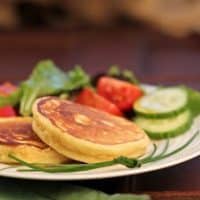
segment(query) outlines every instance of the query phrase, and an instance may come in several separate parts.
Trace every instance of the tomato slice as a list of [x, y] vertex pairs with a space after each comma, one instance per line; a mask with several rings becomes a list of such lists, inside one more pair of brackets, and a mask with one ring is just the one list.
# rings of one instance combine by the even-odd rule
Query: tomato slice
[[[14, 85], [8, 82], [6, 82], [0, 85], [0, 96], [6, 96], [10, 94], [15, 91], [16, 91], [17, 87]], [[1, 107], [0, 110], [0, 117], [9, 117], [16, 116], [16, 113], [13, 107], [11, 106], [4, 106], [6, 107]]]
[[122, 115], [121, 111], [117, 108], [117, 106], [103, 97], [99, 95], [91, 89], [90, 88], [86, 88], [82, 90], [80, 94], [76, 97], [75, 102], [95, 108], [109, 113], [115, 115], [120, 116]]
[[13, 107], [11, 106], [7, 106], [0, 108], [0, 117], [9, 117], [16, 116], [16, 113]]
[[119, 80], [117, 79], [104, 76], [100, 78], [97, 84], [97, 90], [98, 94], [104, 97], [108, 100], [115, 104], [122, 112], [127, 111], [131, 109], [135, 101], [143, 95], [141, 88], [136, 85], [134, 85], [125, 81]]

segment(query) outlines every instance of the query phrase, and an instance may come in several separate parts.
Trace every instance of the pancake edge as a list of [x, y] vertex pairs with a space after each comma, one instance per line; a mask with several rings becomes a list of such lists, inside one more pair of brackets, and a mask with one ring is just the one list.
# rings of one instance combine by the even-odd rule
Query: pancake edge
[[27, 162], [32, 163], [51, 164], [57, 164], [69, 162], [69, 159], [60, 154], [53, 150], [49, 147], [44, 149], [40, 149], [36, 147], [32, 146], [22, 145], [13, 146], [5, 145], [0, 145], [0, 163], [11, 164], [18, 164], [16, 163], [18, 162], [13, 159], [9, 158], [9, 156], [7, 155], [11, 154]]
[[[29, 145], [23, 144], [12, 145], [6, 144], [0, 144], [0, 163], [12, 164], [16, 164], [17, 162], [13, 159], [9, 158], [8, 154], [12, 154], [21, 159], [27, 162], [34, 163], [54, 164], [69, 162], [69, 159], [62, 155], [57, 152], [48, 146], [45, 148], [41, 148]], [[12, 121], [17, 123], [19, 121], [31, 123], [33, 118], [29, 117], [11, 117], [9, 118], [0, 118], [0, 123], [8, 122], [12, 122]]]
[[143, 138], [139, 140], [122, 144], [118, 144], [108, 145], [94, 143], [80, 138], [74, 137], [66, 132], [64, 132], [54, 125], [52, 123], [50, 120], [38, 112], [37, 106], [40, 99], [38, 99], [35, 103], [33, 107], [33, 129], [41, 140], [47, 144], [61, 154], [71, 159], [87, 163], [92, 163], [110, 160], [120, 156], [125, 156], [129, 157], [134, 158], [144, 155], [150, 142], [150, 140], [145, 133]]

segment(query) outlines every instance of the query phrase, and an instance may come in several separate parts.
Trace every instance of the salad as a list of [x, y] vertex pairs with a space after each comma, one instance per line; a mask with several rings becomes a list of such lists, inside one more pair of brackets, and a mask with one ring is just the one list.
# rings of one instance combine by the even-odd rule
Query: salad
[[66, 172], [83, 171], [117, 164], [121, 164], [130, 168], [139, 167], [144, 164], [166, 158], [182, 150], [190, 144], [200, 132], [197, 132], [184, 144], [172, 152], [167, 152], [169, 144], [169, 138], [184, 134], [191, 126], [196, 116], [200, 114], [200, 93], [183, 85], [170, 87], [155, 86], [154, 90], [149, 91], [147, 86], [140, 83], [131, 70], [121, 70], [117, 67], [113, 66], [101, 76], [92, 77], [87, 73], [80, 66], [76, 66], [71, 70], [67, 72], [63, 71], [57, 67], [53, 61], [49, 60], [43, 60], [38, 63], [27, 80], [21, 82], [18, 86], [8, 82], [4, 83], [0, 85], [0, 117], [27, 116], [31, 116], [33, 103], [40, 97], [49, 96], [56, 96], [61, 99], [65, 99], [106, 112], [110, 114], [130, 120], [134, 122], [146, 132], [152, 141], [164, 139], [166, 143], [165, 147], [161, 153], [155, 155], [157, 148], [155, 144], [152, 153], [143, 158], [134, 159], [123, 157], [119, 157], [113, 160], [104, 162], [88, 164], [65, 164], [53, 166], [40, 166], [26, 162], [12, 154], [8, 156], [21, 164], [29, 167], [30, 169], [24, 171]]

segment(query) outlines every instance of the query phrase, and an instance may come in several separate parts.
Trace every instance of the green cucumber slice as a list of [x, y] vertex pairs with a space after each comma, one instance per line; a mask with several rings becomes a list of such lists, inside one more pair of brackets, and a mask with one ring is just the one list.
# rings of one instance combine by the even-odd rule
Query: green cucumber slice
[[149, 94], [144, 96], [137, 101], [136, 101], [134, 105], [134, 109], [139, 115], [151, 118], [157, 118], [174, 116], [183, 111], [186, 109], [188, 102], [188, 95], [187, 91], [183, 88], [179, 87], [168, 87], [170, 88], [165, 88], [159, 89]]
[[176, 116], [168, 118], [162, 119], [155, 119], [147, 118], [139, 116], [134, 119], [135, 123], [139, 126], [148, 134], [150, 138], [155, 139], [163, 139], [171, 137], [174, 137], [183, 133], [189, 129], [192, 123], [192, 116], [189, 110], [187, 110], [181, 113]]

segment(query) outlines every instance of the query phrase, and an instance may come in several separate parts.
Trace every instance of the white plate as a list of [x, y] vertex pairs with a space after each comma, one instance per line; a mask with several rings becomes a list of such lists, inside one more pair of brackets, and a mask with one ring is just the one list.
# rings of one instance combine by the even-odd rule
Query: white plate
[[[9, 177], [19, 178], [24, 179], [50, 180], [82, 180], [97, 179], [101, 179], [115, 177], [140, 174], [161, 169], [166, 168], [185, 162], [194, 158], [200, 156], [200, 133], [192, 143], [180, 152], [172, 156], [162, 160], [144, 165], [139, 168], [129, 169], [120, 165], [93, 170], [83, 172], [69, 173], [57, 173], [53, 174], [41, 172], [18, 172], [16, 168], [11, 168], [5, 169], [9, 165], [0, 164], [0, 176]], [[190, 130], [184, 134], [180, 136], [170, 140], [170, 143], [169, 147], [168, 152], [170, 152], [182, 145], [190, 138], [191, 138], [196, 131], [200, 129], [200, 116], [195, 119], [195, 120]], [[165, 144], [165, 140], [158, 142], [158, 149], [157, 154], [162, 150]], [[152, 149], [152, 145], [149, 149], [149, 153]], [[151, 89], [155, 89], [152, 86]]]

